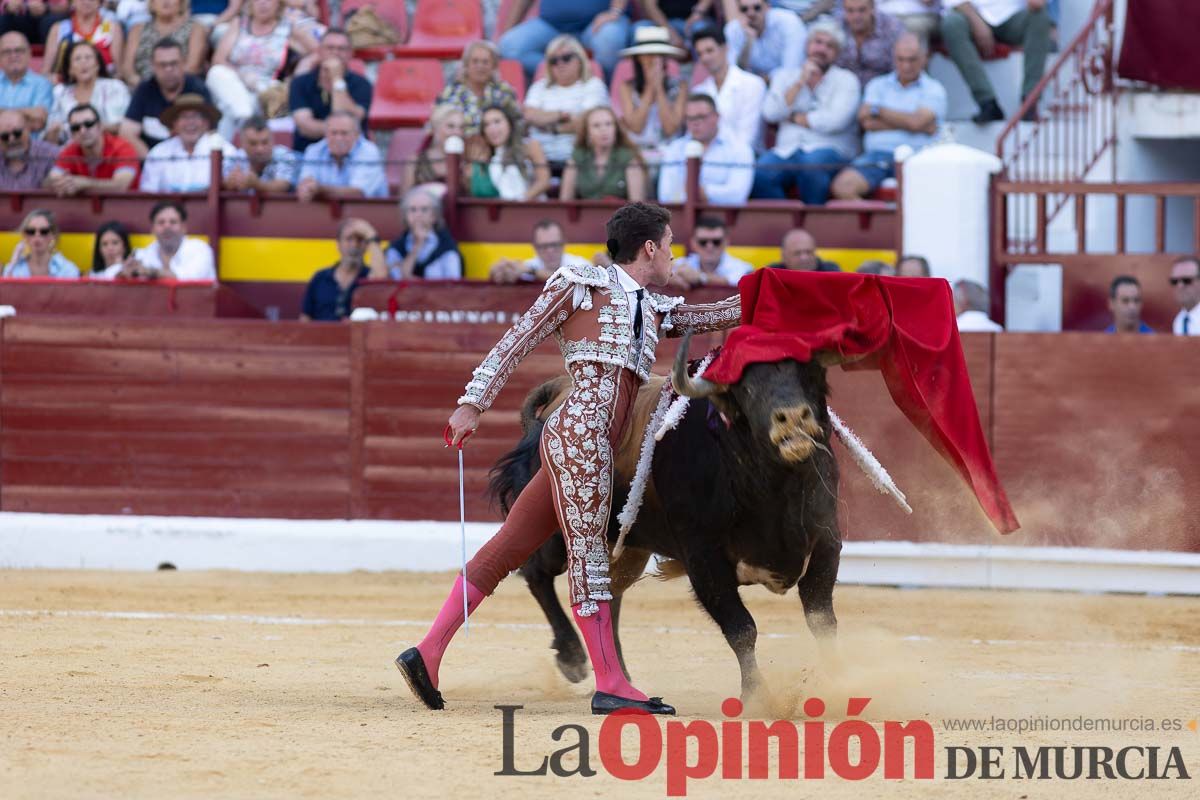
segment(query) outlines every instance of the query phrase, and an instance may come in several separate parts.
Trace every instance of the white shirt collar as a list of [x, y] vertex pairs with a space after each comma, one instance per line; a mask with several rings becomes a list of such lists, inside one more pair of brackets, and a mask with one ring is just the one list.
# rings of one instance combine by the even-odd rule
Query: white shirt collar
[[644, 288], [625, 271], [620, 265], [614, 264], [614, 269], [616, 270], [618, 281], [623, 289], [628, 293], [633, 293]]

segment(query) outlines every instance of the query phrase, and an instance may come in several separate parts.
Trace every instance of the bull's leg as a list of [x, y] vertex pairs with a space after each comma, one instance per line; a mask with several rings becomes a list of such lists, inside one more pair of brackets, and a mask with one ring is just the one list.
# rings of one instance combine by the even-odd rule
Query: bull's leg
[[737, 658], [741, 672], [741, 692], [743, 700], [748, 700], [763, 687], [763, 680], [757, 664], [755, 651], [757, 636], [756, 624], [740, 598], [735, 568], [724, 556], [706, 551], [688, 560], [688, 573], [696, 598], [718, 625]]
[[840, 561], [840, 543], [831, 541], [818, 544], [811, 555], [808, 570], [798, 584], [798, 591], [807, 623], [818, 643], [822, 657], [830, 667], [837, 668], [837, 659], [835, 644], [837, 629], [837, 621], [833, 606], [833, 589], [836, 582]]
[[554, 587], [555, 576], [565, 571], [566, 555], [562, 537], [556, 535], [546, 542], [521, 568], [529, 589], [543, 611], [552, 629], [553, 637], [551, 646], [556, 652], [556, 663], [563, 675], [572, 683], [577, 683], [588, 677], [590, 671], [585, 651], [575, 629], [560, 603]]
[[619, 661], [622, 671], [629, 682], [633, 682], [624, 660], [619, 632], [619, 622], [623, 596], [626, 590], [640, 578], [651, 555], [650, 551], [631, 548], [626, 548], [619, 559], [611, 564], [610, 571], [611, 582], [610, 587], [613, 598], [610, 605], [613, 635]]

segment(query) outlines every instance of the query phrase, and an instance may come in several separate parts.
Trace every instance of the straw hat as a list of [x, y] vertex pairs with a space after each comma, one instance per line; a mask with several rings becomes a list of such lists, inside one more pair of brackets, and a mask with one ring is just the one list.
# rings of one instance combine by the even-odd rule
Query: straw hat
[[186, 111], [198, 111], [208, 119], [211, 125], [215, 127], [221, 118], [221, 113], [201, 95], [196, 93], [184, 93], [177, 97], [170, 106], [160, 114], [160, 120], [168, 129], [172, 129], [179, 115]]
[[670, 31], [664, 27], [646, 26], [635, 29], [634, 40], [634, 45], [620, 51], [619, 55], [623, 57], [630, 57], [644, 54], [651, 55], [662, 55], [678, 60], [684, 60], [688, 59], [688, 53], [680, 48], [670, 44]]

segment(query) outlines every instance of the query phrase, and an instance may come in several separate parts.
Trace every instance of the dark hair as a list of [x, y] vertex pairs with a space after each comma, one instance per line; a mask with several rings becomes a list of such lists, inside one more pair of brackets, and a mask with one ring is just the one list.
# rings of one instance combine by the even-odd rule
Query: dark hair
[[171, 49], [179, 50], [182, 56], [183, 50], [182, 44], [168, 37], [164, 36], [155, 43], [152, 49], [152, 53], [160, 50]]
[[349, 34], [344, 28], [331, 26], [326, 29], [324, 34], [322, 34], [322, 38], [331, 34], [340, 35], [349, 38]]
[[110, 221], [101, 225], [95, 232], [93, 253], [92, 272], [97, 273], [101, 272], [109, 266], [104, 263], [101, 251], [101, 240], [105, 233], [112, 232], [121, 238], [125, 251], [125, 256], [129, 256], [132, 251], [128, 229], [119, 221]]
[[241, 127], [242, 131], [248, 130], [259, 131], [269, 130], [269, 126], [267, 121], [264, 117], [256, 115], [251, 117], [244, 122]]
[[924, 277], [931, 277], [931, 270], [928, 260], [923, 256], [912, 254], [902, 255], [896, 264], [897, 273], [899, 273], [899, 266], [905, 261], [915, 261], [921, 266], [922, 272]]
[[471, 160], [488, 161], [494, 155], [495, 151], [483, 132], [483, 118], [488, 112], [496, 111], [502, 114], [510, 126], [510, 134], [506, 142], [505, 163], [517, 165], [524, 173], [526, 156], [524, 142], [524, 130], [520, 118], [514, 115], [513, 110], [505, 104], [493, 103], [483, 108], [480, 113], [479, 133], [472, 137], [469, 148], [472, 152], [470, 156]]
[[1136, 277], [1129, 275], [1118, 275], [1111, 281], [1109, 295], [1111, 299], [1116, 299], [1118, 288], [1123, 285], [1132, 285], [1136, 287], [1140, 290], [1140, 283]]
[[718, 27], [714, 26], [712, 27], [706, 27], [693, 31], [692, 41], [693, 51], [701, 41], [706, 38], [713, 39], [718, 46], [726, 46], [726, 39], [722, 30]]
[[670, 211], [656, 204], [641, 202], [635, 202], [623, 206], [611, 217], [606, 226], [607, 248], [610, 256], [617, 264], [628, 264], [635, 260], [638, 252], [646, 241], [661, 242], [671, 218]]
[[536, 233], [538, 231], [553, 228], [563, 231], [563, 226], [557, 221], [549, 218], [545, 218], [540, 220], [533, 226], [531, 235]]
[[97, 61], [98, 69], [98, 78], [104, 77], [105, 65], [102, 53], [95, 44], [87, 40], [74, 40], [66, 46], [58, 71], [59, 80], [64, 87], [73, 83], [69, 75], [71, 56], [78, 47], [86, 47], [91, 49]]
[[186, 222], [187, 218], [187, 213], [185, 208], [182, 203], [174, 200], [166, 200], [156, 203], [152, 208], [149, 215], [149, 220], [152, 224], [161, 211], [169, 208], [177, 211], [182, 221]]
[[686, 102], [688, 103], [699, 102], [706, 103], [713, 111], [717, 111], [716, 103], [712, 96], [704, 93], [695, 92], [688, 94]]
[[95, 115], [97, 122], [102, 121], [100, 113], [96, 107], [89, 103], [85, 103], [74, 106], [67, 114], [67, 118], [68, 122], [77, 113], [89, 111]]
[[720, 217], [713, 215], [702, 215], [696, 219], [693, 229], [701, 228], [727, 230], [727, 226], [724, 220]]
[[[636, 56], [632, 58], [634, 74], [633, 81], [633, 86], [635, 94], [639, 95], [644, 91], [646, 84], [645, 72], [642, 67], [639, 59]], [[668, 70], [664, 69], [662, 78], [664, 94], [670, 85]], [[656, 56], [660, 58], [666, 58], [663, 56]]]

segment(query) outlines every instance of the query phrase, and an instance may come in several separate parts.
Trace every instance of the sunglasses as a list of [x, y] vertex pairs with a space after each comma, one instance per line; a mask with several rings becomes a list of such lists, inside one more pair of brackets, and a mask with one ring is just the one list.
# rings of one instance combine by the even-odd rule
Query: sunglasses
[[22, 230], [26, 236], [34, 237], [39, 236], [48, 237], [52, 235], [52, 229], [49, 227], [41, 227], [37, 228], [33, 227], [26, 227]]
[[562, 241], [553, 241], [534, 245], [533, 244], [535, 250], [562, 249], [566, 244]]
[[24, 134], [24, 129], [16, 129], [14, 130], [0, 132], [0, 141], [5, 142], [20, 140]]
[[562, 55], [552, 56], [547, 59], [547, 63], [551, 66], [555, 66], [568, 64], [575, 60], [576, 55], [572, 53], [568, 53]]
[[86, 129], [91, 129], [98, 124], [98, 119], [93, 118], [82, 122], [70, 124], [68, 127], [71, 133], [77, 133]]
[[1168, 279], [1171, 286], [1188, 286], [1198, 279], [1197, 277], [1176, 277]]
[[739, 6], [739, 10], [743, 13], [755, 13], [759, 12], [763, 9], [763, 5], [759, 4], [754, 5], [744, 6]]
[[697, 241], [700, 247], [718, 247], [722, 245], [724, 240], [723, 237], [718, 237], [714, 238], [698, 238]]

